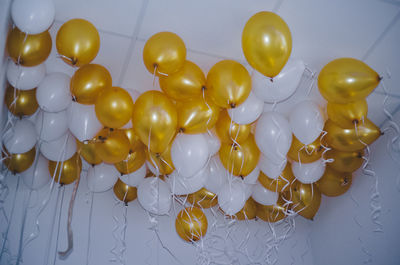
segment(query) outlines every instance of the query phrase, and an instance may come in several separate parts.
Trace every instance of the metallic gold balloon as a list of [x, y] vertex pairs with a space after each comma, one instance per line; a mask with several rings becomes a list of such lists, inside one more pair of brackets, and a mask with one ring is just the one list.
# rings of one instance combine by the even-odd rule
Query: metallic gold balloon
[[223, 143], [219, 151], [219, 156], [222, 163], [226, 169], [234, 175], [244, 177], [251, 173], [257, 165], [259, 160], [260, 152], [257, 146], [253, 135], [250, 135], [247, 140], [239, 145]]
[[251, 197], [246, 201], [244, 208], [243, 206], [242, 210], [237, 213], [232, 217], [235, 218], [238, 220], [250, 220], [256, 218], [257, 204]]
[[209, 191], [205, 188], [203, 188], [198, 191], [187, 196], [187, 201], [193, 206], [203, 208], [209, 208], [215, 206], [218, 202], [217, 195]]
[[194, 98], [201, 97], [206, 84], [206, 80], [205, 76], [203, 72], [197, 65], [190, 61], [185, 61], [185, 62], [182, 68], [176, 72], [167, 76], [160, 75], [159, 78], [160, 87], [166, 95], [175, 100], [180, 100], [185, 101], [185, 100]]
[[308, 145], [305, 145], [302, 143], [293, 135], [293, 138], [291, 146], [287, 154], [288, 157], [293, 160], [298, 162], [301, 161], [301, 163], [310, 163], [315, 161], [321, 158], [322, 153], [324, 149], [321, 144], [319, 136], [315, 141]]
[[167, 174], [167, 175], [172, 173], [175, 169], [175, 168], [172, 162], [171, 153], [171, 145], [168, 145], [166, 149], [161, 153], [146, 152], [147, 158], [147, 159], [153, 166], [159, 170], [160, 174], [164, 175]]
[[328, 118], [334, 122], [338, 125], [343, 128], [352, 128], [362, 122], [367, 118], [368, 108], [367, 100], [363, 99], [357, 101], [344, 104], [339, 104], [328, 102], [327, 107]]
[[381, 79], [379, 75], [365, 63], [353, 58], [339, 58], [328, 63], [321, 71], [318, 77], [318, 82], [319, 90], [322, 95], [328, 102], [344, 104], [364, 99], [372, 92], [379, 83]]
[[123, 182], [119, 179], [118, 179], [113, 188], [114, 193], [115, 195], [119, 200], [124, 202], [127, 203], [136, 199], [137, 197], [137, 188], [132, 186], [129, 186]]
[[74, 74], [71, 79], [70, 85], [70, 89], [71, 93], [74, 97], [77, 102], [83, 104], [95, 104], [98, 95], [105, 89], [111, 88], [112, 84], [112, 79], [111, 75], [108, 70], [104, 67], [100, 65], [96, 64], [88, 64], [79, 68]]
[[102, 161], [102, 160], [99, 155], [96, 151], [97, 150], [96, 147], [95, 139], [90, 141], [85, 142], [81, 142], [77, 140], [76, 139], [78, 149], [78, 153], [82, 156], [81, 157], [85, 159], [89, 164], [94, 165], [100, 164]]
[[285, 201], [283, 200], [281, 196], [279, 196], [277, 203], [274, 205], [264, 205], [257, 203], [256, 204], [256, 216], [266, 222], [273, 223], [277, 222], [285, 218], [287, 214], [287, 207], [283, 206], [285, 205]]
[[180, 211], [177, 216], [175, 224], [176, 230], [179, 236], [184, 240], [190, 242], [197, 241], [201, 239], [206, 234], [208, 225], [207, 219], [205, 215], [201, 209], [196, 207], [189, 207]]
[[49, 170], [51, 175], [54, 179], [54, 181], [63, 184], [67, 185], [73, 182], [77, 179], [81, 172], [82, 166], [82, 162], [80, 157], [78, 153], [75, 153], [70, 159], [63, 161], [49, 161]]
[[328, 132], [323, 140], [331, 147], [338, 150], [343, 151], [348, 151], [348, 152], [361, 150], [365, 148], [365, 144], [369, 145], [379, 138], [381, 132], [379, 128], [368, 119], [366, 119], [364, 123], [360, 123], [357, 127], [357, 131], [355, 128], [349, 129], [342, 128], [330, 120], [326, 121], [324, 130]]
[[363, 157], [364, 155], [364, 151], [362, 150], [351, 152], [346, 152], [333, 149], [332, 149], [328, 151], [324, 154], [325, 159], [334, 159], [333, 163], [329, 163], [329, 167], [340, 172], [353, 172], [360, 168], [362, 165], [364, 161]]
[[125, 134], [120, 130], [112, 130], [105, 128], [100, 131], [96, 137], [96, 151], [98, 155], [103, 161], [107, 163], [114, 164], [119, 162], [125, 159], [128, 155], [130, 150], [129, 145], [129, 140]]
[[234, 108], [244, 102], [247, 98], [251, 90], [251, 78], [246, 68], [236, 61], [230, 60], [224, 60], [215, 64], [210, 70], [207, 76], [206, 89], [207, 94], [215, 103], [217, 105], [223, 108]]
[[181, 102], [177, 101], [176, 105], [178, 116], [178, 125], [179, 131], [190, 134], [197, 134], [206, 132], [213, 127], [216, 123], [218, 119], [220, 111], [220, 108], [211, 101], [206, 98], [199, 97]]
[[291, 53], [292, 47], [292, 42], [291, 33], [288, 26], [282, 18], [275, 13], [264, 11], [253, 15], [247, 22], [243, 30], [242, 37], [242, 49], [247, 60], [252, 67], [264, 75], [271, 78], [279, 74], [282, 69], [285, 65]]
[[294, 211], [305, 218], [313, 220], [314, 217], [318, 210], [320, 206], [321, 200], [321, 193], [316, 185], [310, 184], [304, 184], [296, 180], [291, 187], [290, 192], [285, 192], [285, 198], [288, 200], [293, 202], [292, 209]]
[[151, 74], [155, 74], [159, 76], [168, 75], [172, 74], [180, 70], [183, 66], [185, 62], [186, 58], [186, 48], [184, 43], [182, 39], [177, 35], [171, 32], [160, 32], [155, 34], [148, 39], [143, 49], [143, 57], [144, 63], [146, 67]]
[[119, 87], [111, 87], [113, 88], [106, 89], [98, 95], [96, 100], [95, 107], [96, 115], [99, 120], [104, 126], [112, 128], [119, 128], [125, 125], [132, 117], [134, 103], [129, 93], [125, 90]]
[[27, 152], [19, 154], [11, 154], [7, 151], [5, 147], [3, 145], [3, 150], [2, 154], [4, 159], [3, 161], [4, 163], [7, 167], [13, 174], [20, 173], [28, 169], [33, 163], [35, 159], [36, 152], [36, 148], [34, 147], [30, 150]]
[[39, 106], [36, 97], [36, 88], [29, 90], [19, 90], [8, 84], [6, 89], [5, 96], [5, 103], [9, 111], [16, 116], [20, 116], [19, 117], [27, 115], [31, 115], [35, 113]]
[[124, 129], [122, 130], [128, 138], [130, 143], [130, 150], [134, 151], [134, 150], [138, 149], [142, 149], [145, 148], [145, 145], [141, 142], [139, 138], [136, 134], [133, 128], [128, 128], [130, 129]]
[[127, 157], [123, 160], [119, 162], [114, 164], [118, 171], [123, 174], [128, 174], [133, 172], [137, 170], [141, 167], [142, 167], [146, 160], [146, 154], [144, 150], [145, 149], [137, 149], [134, 151], [129, 151], [129, 153]]
[[58, 53], [62, 55], [62, 59], [67, 63], [73, 66], [77, 66], [79, 67], [89, 63], [96, 57], [100, 47], [100, 37], [98, 32], [94, 25], [88, 21], [83, 19], [71, 19], [62, 25], [57, 34], [56, 39], [56, 45]]
[[240, 125], [232, 121], [226, 110], [221, 111], [217, 122], [215, 126], [217, 134], [221, 142], [228, 143], [233, 143], [235, 142], [240, 144], [247, 140], [250, 134], [251, 130], [251, 124]]
[[325, 170], [325, 172], [321, 179], [316, 182], [317, 186], [321, 193], [327, 196], [333, 197], [335, 196], [339, 196], [345, 193], [350, 187], [352, 183], [352, 174], [350, 173], [336, 171], [329, 166], [327, 166]]
[[295, 177], [293, 173], [291, 167], [291, 163], [287, 162], [286, 166], [279, 177], [276, 179], [272, 179], [270, 178], [262, 172], [260, 172], [260, 174], [258, 178], [258, 181], [266, 188], [272, 191], [277, 192], [282, 192], [287, 191], [289, 190], [291, 185], [294, 181]]
[[134, 104], [133, 116], [132, 121], [134, 130], [144, 144], [149, 147], [151, 152], [156, 153], [162, 153], [168, 146], [174, 137], [176, 132], [177, 124], [177, 113], [175, 105], [172, 102], [166, 95], [158, 91], [151, 90], [141, 94]]

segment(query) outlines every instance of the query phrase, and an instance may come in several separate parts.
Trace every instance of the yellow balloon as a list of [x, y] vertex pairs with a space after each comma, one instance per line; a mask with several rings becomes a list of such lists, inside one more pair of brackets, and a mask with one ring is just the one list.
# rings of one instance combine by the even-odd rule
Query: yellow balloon
[[250, 220], [256, 218], [257, 204], [251, 197], [246, 201], [244, 208], [243, 206], [242, 210], [237, 213], [232, 217], [235, 218], [238, 220]]
[[343, 104], [361, 100], [367, 97], [375, 88], [379, 83], [381, 79], [379, 75], [365, 63], [353, 58], [339, 58], [328, 63], [321, 71], [318, 78], [318, 82], [319, 90], [323, 97], [329, 102]]
[[201, 239], [206, 234], [208, 225], [207, 219], [205, 215], [201, 209], [196, 207], [189, 207], [180, 211], [177, 216], [175, 224], [176, 230], [179, 236], [184, 240], [190, 242], [197, 241]]
[[324, 154], [325, 159], [334, 159], [333, 163], [329, 163], [329, 166], [333, 169], [340, 172], [353, 172], [360, 168], [362, 165], [364, 161], [363, 157], [364, 155], [364, 151], [362, 150], [351, 152], [346, 152], [333, 149], [332, 149], [328, 151]]
[[322, 194], [332, 197], [339, 196], [345, 193], [350, 187], [352, 183], [352, 174], [350, 173], [344, 172], [340, 172], [333, 169], [329, 166], [327, 166], [325, 170], [325, 172], [321, 179], [316, 182], [317, 186]]
[[234, 108], [244, 102], [247, 98], [251, 90], [251, 78], [246, 68], [236, 61], [230, 60], [224, 60], [215, 64], [210, 70], [207, 76], [206, 87], [206, 93], [215, 103], [217, 105], [223, 108]]
[[13, 174], [20, 173], [30, 168], [33, 163], [35, 159], [36, 153], [36, 148], [34, 147], [30, 150], [27, 152], [19, 154], [11, 154], [7, 151], [5, 147], [3, 145], [3, 153], [2, 151], [3, 158], [4, 163], [7, 167]]
[[168, 146], [174, 137], [176, 132], [177, 124], [177, 114], [176, 107], [168, 97], [161, 92], [152, 90], [143, 93], [137, 100], [134, 106], [132, 123], [133, 121], [133, 127], [140, 140], [149, 147], [150, 151], [154, 153], [162, 153]]
[[257, 203], [256, 204], [257, 208], [256, 209], [256, 216], [266, 222], [273, 223], [277, 222], [283, 219], [287, 216], [287, 207], [283, 206], [285, 205], [285, 201], [283, 200], [281, 196], [279, 196], [277, 203], [274, 205], [264, 205]]
[[119, 128], [125, 125], [132, 117], [134, 103], [129, 93], [125, 90], [119, 87], [111, 87], [113, 88], [103, 90], [98, 96], [96, 100], [95, 107], [96, 115], [99, 120], [104, 126], [112, 128]]
[[123, 160], [128, 156], [129, 152], [129, 140], [125, 134], [120, 130], [112, 130], [105, 128], [100, 131], [96, 137], [96, 151], [98, 155], [103, 161], [107, 163], [114, 164], [119, 162]]
[[193, 206], [203, 208], [210, 208], [214, 206], [218, 203], [217, 195], [209, 191], [205, 188], [203, 188], [198, 191], [187, 196], [187, 201]]
[[258, 163], [260, 152], [257, 146], [253, 134], [247, 140], [239, 145], [223, 143], [219, 151], [219, 156], [222, 163], [227, 170], [237, 176], [245, 177], [254, 170]]
[[287, 25], [283, 19], [275, 13], [264, 11], [253, 15], [247, 22], [243, 30], [242, 37], [242, 49], [247, 60], [252, 67], [264, 75], [272, 78], [280, 73], [280, 72], [285, 65], [291, 53], [292, 47], [292, 40], [291, 33]]
[[36, 88], [29, 90], [19, 90], [8, 84], [5, 94], [5, 103], [9, 111], [16, 116], [20, 116], [19, 117], [27, 115], [31, 115], [35, 113], [39, 106], [36, 97]]
[[291, 146], [287, 154], [288, 157], [293, 160], [298, 162], [301, 161], [301, 163], [310, 163], [320, 159], [324, 149], [320, 141], [320, 137], [318, 137], [315, 141], [308, 145], [305, 145], [302, 143], [293, 135], [293, 138]]
[[339, 104], [328, 102], [327, 107], [328, 118], [334, 122], [338, 125], [343, 128], [352, 128], [362, 122], [367, 118], [368, 108], [367, 100], [363, 99], [357, 101], [344, 104]]
[[126, 184], [119, 179], [118, 179], [116, 183], [114, 185], [113, 190], [116, 197], [121, 201], [127, 203], [136, 199], [137, 197], [137, 188]]
[[321, 193], [316, 185], [312, 184], [304, 184], [296, 180], [291, 187], [290, 192], [285, 192], [285, 198], [289, 201], [293, 201], [292, 210], [296, 212], [300, 215], [307, 219], [313, 220], [314, 216], [318, 211], [321, 201]]
[[7, 40], [7, 50], [8, 54], [14, 62], [23, 66], [34, 66], [43, 63], [48, 57], [51, 51], [52, 43], [51, 37], [48, 31], [45, 31], [39, 34], [31, 35], [27, 35], [26, 33], [22, 32], [15, 26], [9, 33]]
[[62, 25], [57, 34], [56, 39], [56, 46], [58, 53], [62, 55], [62, 59], [67, 63], [73, 66], [77, 66], [79, 67], [89, 63], [96, 57], [100, 47], [100, 37], [98, 32], [94, 25], [88, 21], [83, 19], [71, 19]]
[[171, 153], [171, 145], [168, 145], [167, 149], [166, 149], [161, 153], [146, 152], [147, 158], [147, 159], [153, 166], [159, 170], [160, 174], [165, 175], [171, 174], [175, 169], [175, 168], [172, 162]]
[[127, 157], [123, 160], [114, 164], [118, 171], [123, 174], [128, 174], [133, 172], [137, 170], [141, 167], [142, 167], [146, 160], [146, 155], [144, 149], [137, 149], [134, 151], [129, 151], [129, 153]]
[[221, 111], [217, 122], [215, 126], [217, 134], [221, 142], [228, 143], [233, 143], [235, 142], [240, 144], [247, 140], [250, 134], [251, 130], [251, 124], [240, 125], [232, 121], [226, 110]]
[[151, 74], [155, 74], [159, 76], [168, 75], [172, 74], [180, 70], [183, 66], [185, 62], [186, 58], [186, 49], [185, 45], [183, 41], [179, 36], [174, 33], [170, 32], [160, 32], [155, 34], [148, 39], [143, 49], [143, 57], [144, 63], [146, 67]]
[[111, 75], [108, 70], [104, 67], [100, 65], [96, 64], [88, 64], [79, 68], [74, 74], [71, 79], [70, 85], [70, 89], [71, 93], [77, 102], [82, 104], [86, 104], [90, 105], [95, 103], [98, 95], [105, 89], [111, 88], [112, 84], [112, 79]]
[[327, 133], [323, 140], [331, 147], [338, 150], [343, 151], [348, 151], [348, 152], [361, 150], [365, 148], [365, 144], [369, 145], [373, 143], [381, 134], [380, 129], [367, 118], [364, 123], [360, 123], [357, 127], [357, 131], [355, 128], [349, 129], [342, 128], [330, 120], [325, 123], [325, 127], [324, 129]]
[[260, 172], [260, 174], [258, 178], [258, 181], [266, 188], [272, 191], [277, 192], [282, 192], [287, 191], [289, 190], [291, 185], [294, 181], [295, 177], [293, 173], [291, 167], [291, 163], [287, 162], [286, 166], [280, 175], [277, 179], [272, 179], [270, 178], [262, 172]]
[[70, 159], [63, 161], [49, 161], [49, 165], [48, 165], [51, 176], [55, 179], [53, 180], [58, 183], [67, 185], [73, 182], [77, 179], [81, 172], [82, 166], [82, 162], [80, 157], [78, 153], [75, 153]]
[[130, 129], [124, 129], [122, 130], [128, 138], [130, 143], [130, 150], [134, 151], [134, 150], [138, 149], [142, 149], [145, 148], [145, 145], [141, 142], [139, 138], [136, 134], [133, 128], [128, 128]]
[[160, 75], [159, 80], [160, 86], [164, 93], [174, 100], [181, 100], [183, 101], [188, 99], [200, 97], [202, 94], [206, 84], [206, 80], [205, 76], [203, 72], [197, 65], [190, 61], [185, 61], [185, 62], [182, 68], [176, 72], [167, 76]]
[[96, 140], [93, 140], [85, 142], [81, 142], [77, 140], [76, 139], [78, 149], [78, 153], [82, 156], [81, 157], [85, 159], [89, 164], [94, 165], [100, 164], [102, 161], [102, 160], [99, 155], [96, 151]]

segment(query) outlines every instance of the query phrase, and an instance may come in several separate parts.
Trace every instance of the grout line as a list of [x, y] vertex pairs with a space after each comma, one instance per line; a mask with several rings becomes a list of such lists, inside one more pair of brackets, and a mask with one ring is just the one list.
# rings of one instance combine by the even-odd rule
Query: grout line
[[278, 1], [275, 5], [272, 10], [275, 14], [276, 13], [278, 12], [280, 8], [283, 3], [284, 0], [278, 0]]

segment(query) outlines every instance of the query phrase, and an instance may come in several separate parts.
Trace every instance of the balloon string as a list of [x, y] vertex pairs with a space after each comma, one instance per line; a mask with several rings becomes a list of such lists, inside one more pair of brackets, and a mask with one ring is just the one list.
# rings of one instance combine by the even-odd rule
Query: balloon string
[[314, 71], [306, 64], [305, 70], [308, 72], [309, 72], [311, 81], [309, 87], [307, 91], [307, 96], [309, 96], [314, 86], [316, 78], [315, 79], [316, 72]]
[[[59, 211], [58, 218], [57, 232], [56, 237], [55, 248], [57, 251], [58, 246], [60, 230], [61, 218], [61, 216], [63, 212], [64, 198], [65, 191], [65, 187], [63, 184], [62, 189], [62, 193], [61, 198], [60, 205], [59, 209], [56, 209], [55, 213], [57, 210]], [[57, 256], [55, 252], [53, 260], [53, 265], [57, 264], [56, 263], [56, 260]]]
[[86, 265], [89, 265], [90, 257], [91, 236], [92, 219], [93, 213], [94, 196], [94, 192], [91, 192], [90, 207], [89, 213], [88, 228], [87, 246], [86, 257]]
[[115, 198], [114, 197], [115, 202], [112, 210], [113, 214], [112, 219], [113, 217], [114, 224], [115, 224], [112, 230], [112, 235], [114, 239], [114, 245], [110, 251], [113, 257], [109, 260], [112, 262], [121, 262], [121, 261], [117, 252], [119, 239], [117, 235], [120, 227], [119, 220], [115, 212], [116, 207], [121, 204], [121, 201], [120, 201]]

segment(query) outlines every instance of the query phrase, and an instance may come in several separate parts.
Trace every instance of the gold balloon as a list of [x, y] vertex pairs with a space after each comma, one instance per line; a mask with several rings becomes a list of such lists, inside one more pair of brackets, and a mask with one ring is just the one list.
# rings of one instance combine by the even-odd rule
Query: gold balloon
[[144, 149], [137, 149], [134, 151], [129, 151], [129, 153], [127, 157], [123, 160], [119, 162], [114, 164], [118, 171], [123, 174], [128, 174], [133, 172], [137, 170], [141, 167], [142, 167], [146, 160], [146, 155]]
[[36, 88], [29, 90], [19, 90], [8, 84], [5, 94], [5, 103], [9, 111], [16, 116], [20, 117], [26, 115], [31, 115], [35, 113], [39, 106], [36, 97]]
[[217, 134], [221, 142], [228, 143], [233, 143], [235, 142], [240, 144], [247, 140], [250, 134], [251, 130], [251, 124], [240, 125], [232, 121], [226, 110], [222, 110], [220, 114], [217, 122], [215, 126]]
[[11, 154], [7, 151], [5, 147], [3, 145], [3, 152], [2, 152], [4, 160], [3, 159], [4, 163], [7, 167], [13, 174], [20, 173], [28, 169], [33, 163], [35, 159], [36, 152], [36, 148], [34, 146], [32, 149], [27, 152], [19, 154]]
[[368, 108], [367, 100], [363, 99], [357, 101], [344, 104], [339, 104], [328, 102], [327, 107], [328, 118], [334, 122], [338, 125], [343, 128], [352, 128], [362, 122], [367, 118]]
[[285, 201], [283, 200], [281, 196], [279, 196], [277, 203], [274, 205], [264, 205], [257, 203], [256, 204], [256, 216], [266, 222], [273, 223], [277, 222], [285, 218], [287, 214], [287, 207], [283, 206], [285, 205]]
[[112, 128], [119, 128], [123, 126], [128, 123], [132, 116], [133, 108], [134, 104], [132, 99], [129, 93], [125, 90], [119, 87], [113, 87], [108, 89], [103, 90], [98, 96], [96, 100], [95, 107], [96, 115], [99, 120], [104, 126]]
[[77, 179], [81, 172], [82, 166], [82, 162], [80, 157], [78, 153], [75, 153], [70, 159], [63, 161], [49, 161], [49, 165], [48, 165], [51, 176], [55, 179], [53, 180], [58, 183], [67, 185], [73, 182]]
[[176, 132], [177, 124], [177, 112], [175, 106], [168, 97], [161, 92], [152, 90], [142, 93], [135, 103], [133, 113], [133, 119], [132, 119], [134, 130], [142, 142], [147, 145], [152, 153], [162, 153], [168, 146], [174, 137]]
[[148, 39], [143, 49], [143, 57], [144, 63], [146, 67], [151, 74], [155, 74], [159, 76], [168, 75], [172, 74], [180, 70], [183, 66], [185, 62], [186, 58], [186, 48], [184, 43], [182, 39], [177, 35], [171, 32], [160, 32], [155, 34]]
[[181, 102], [177, 102], [176, 106], [178, 115], [178, 125], [179, 131], [190, 134], [197, 134], [206, 132], [213, 127], [216, 123], [218, 119], [220, 111], [220, 108], [206, 98], [198, 97], [200, 98], [195, 98]]
[[107, 163], [114, 164], [119, 162], [125, 159], [128, 155], [130, 150], [129, 147], [129, 140], [125, 134], [120, 130], [112, 130], [105, 128], [100, 131], [96, 137], [96, 151], [98, 155], [103, 161]]
[[293, 138], [291, 146], [287, 154], [288, 157], [293, 160], [298, 162], [301, 161], [301, 163], [310, 163], [320, 159], [324, 149], [320, 141], [320, 137], [318, 137], [315, 141], [308, 145], [305, 145], [302, 143], [293, 135]]
[[223, 108], [234, 108], [244, 102], [247, 98], [251, 90], [251, 78], [246, 68], [236, 61], [230, 60], [224, 60], [215, 64], [210, 70], [207, 76], [206, 89], [207, 95], [211, 97], [215, 104]]
[[139, 138], [136, 134], [133, 128], [128, 128], [130, 129], [124, 129], [122, 130], [128, 138], [130, 143], [130, 150], [134, 151], [134, 150], [138, 149], [142, 149], [145, 148], [145, 145], [141, 142]]
[[62, 59], [67, 63], [73, 66], [77, 66], [79, 67], [89, 63], [96, 57], [100, 47], [100, 37], [98, 32], [94, 25], [88, 21], [83, 19], [71, 19], [62, 25], [57, 34], [56, 39], [56, 46], [58, 53], [62, 55]]
[[294, 181], [295, 177], [293, 173], [291, 167], [291, 163], [287, 162], [286, 166], [280, 175], [277, 179], [272, 179], [270, 178], [262, 172], [260, 172], [260, 174], [258, 178], [258, 181], [266, 188], [272, 191], [277, 192], [289, 191], [291, 185]]
[[167, 76], [160, 75], [159, 80], [160, 86], [164, 93], [174, 100], [180, 100], [184, 101], [188, 99], [200, 97], [202, 94], [206, 84], [206, 80], [205, 76], [203, 72], [197, 65], [190, 61], [185, 61], [183, 67], [178, 71], [174, 73]]
[[205, 215], [201, 209], [196, 207], [189, 207], [180, 211], [177, 216], [175, 224], [176, 230], [179, 236], [184, 240], [190, 242], [197, 241], [201, 239], [206, 234], [208, 225], [207, 219]]
[[368, 119], [366, 119], [364, 123], [360, 123], [357, 127], [357, 131], [355, 128], [349, 129], [342, 128], [330, 120], [325, 123], [325, 127], [324, 129], [327, 133], [323, 140], [331, 147], [338, 150], [343, 151], [348, 151], [348, 152], [361, 150], [365, 148], [365, 144], [369, 145], [379, 138], [381, 132], [379, 128]]
[[352, 183], [352, 174], [350, 173], [336, 171], [329, 166], [327, 166], [325, 170], [325, 172], [321, 179], [316, 182], [317, 186], [322, 194], [332, 197], [337, 196], [339, 196], [345, 193], [350, 187]]
[[379, 75], [365, 63], [356, 59], [350, 58], [339, 58], [328, 63], [321, 71], [318, 77], [318, 82], [319, 90], [322, 95], [328, 102], [344, 104], [364, 99], [372, 92], [379, 83], [381, 79]]
[[119, 200], [124, 202], [127, 203], [136, 199], [137, 197], [137, 188], [126, 184], [119, 179], [118, 179], [116, 183], [114, 185], [113, 190], [115, 195]]
[[111, 88], [112, 84], [112, 79], [111, 75], [108, 70], [104, 67], [100, 65], [96, 64], [87, 64], [78, 69], [74, 74], [71, 79], [70, 86], [70, 90], [75, 99], [78, 103], [91, 105], [95, 103], [98, 95], [105, 89]]
[[226, 169], [234, 175], [244, 177], [251, 173], [257, 165], [259, 160], [260, 152], [257, 146], [253, 135], [250, 135], [247, 140], [239, 145], [223, 143], [219, 151], [219, 156], [222, 163]]
[[76, 139], [78, 150], [78, 152], [89, 164], [94, 165], [100, 164], [102, 161], [102, 160], [99, 155], [96, 151], [96, 145], [95, 141], [97, 140], [93, 140], [85, 142], [81, 142], [77, 140]]
[[242, 49], [247, 60], [252, 67], [264, 75], [272, 78], [280, 73], [280, 72], [285, 65], [291, 53], [292, 47], [292, 42], [291, 33], [287, 25], [283, 19], [275, 13], [264, 11], [253, 15], [247, 22], [243, 30], [242, 37]]
[[242, 210], [237, 213], [232, 217], [235, 218], [238, 220], [250, 220], [256, 218], [257, 204], [251, 197], [246, 201], [244, 208], [243, 206]]
[[328, 163], [331, 168], [336, 170], [340, 172], [353, 172], [360, 168], [362, 165], [364, 161], [363, 157], [364, 155], [364, 151], [362, 150], [351, 152], [346, 152], [332, 149], [328, 151], [324, 154], [325, 159], [334, 159], [333, 163]]
[[172, 173], [175, 169], [175, 168], [172, 162], [171, 153], [171, 145], [168, 145], [166, 149], [161, 153], [146, 152], [147, 158], [147, 159], [153, 166], [159, 170], [160, 174], [164, 175], [167, 174], [167, 175]]
[[203, 208], [209, 208], [215, 206], [218, 202], [217, 195], [211, 192], [204, 188], [203, 188], [198, 191], [187, 196], [187, 201], [193, 206]]
[[314, 217], [318, 210], [320, 206], [321, 200], [321, 193], [315, 184], [304, 184], [296, 180], [291, 187], [290, 191], [285, 193], [285, 198], [289, 201], [293, 202], [292, 210], [296, 212], [305, 218], [313, 220]]

